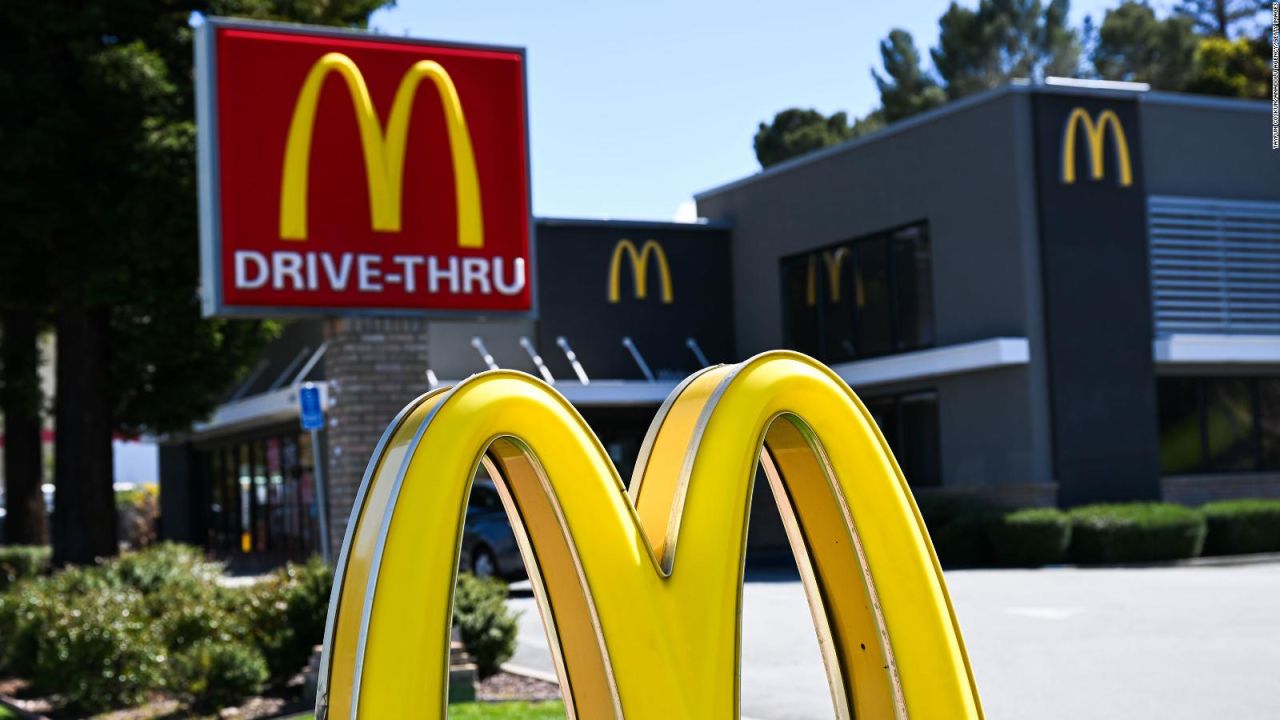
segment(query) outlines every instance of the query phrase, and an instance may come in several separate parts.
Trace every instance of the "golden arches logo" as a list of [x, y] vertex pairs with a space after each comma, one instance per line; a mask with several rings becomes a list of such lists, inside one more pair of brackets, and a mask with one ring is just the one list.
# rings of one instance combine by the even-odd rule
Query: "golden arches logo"
[[1064, 125], [1061, 158], [1061, 175], [1063, 184], [1074, 184], [1076, 180], [1076, 161], [1075, 142], [1078, 131], [1077, 126], [1083, 126], [1090, 153], [1090, 175], [1093, 180], [1100, 180], [1104, 177], [1105, 156], [1105, 133], [1110, 129], [1119, 171], [1119, 185], [1126, 188], [1132, 184], [1132, 171], [1129, 148], [1122, 124], [1114, 111], [1107, 109], [1098, 114], [1096, 122], [1084, 108], [1076, 107], [1070, 113]]
[[525, 558], [571, 718], [645, 720], [738, 718], [739, 653], [744, 551], [752, 483], [761, 465], [778, 502], [811, 606], [838, 718], [981, 719], [979, 699], [939, 565], [906, 482], [868, 411], [831, 370], [800, 354], [773, 351], [737, 365], [707, 368], [683, 382], [660, 409], [644, 441], [630, 487], [624, 487], [603, 447], [573, 407], [549, 386], [521, 372], [492, 371], [417, 398], [396, 418], [376, 448], [349, 524], [331, 600], [318, 698], [317, 718], [445, 718], [447, 698], [448, 644], [453, 591], [470, 480], [481, 465], [497, 484]]
[[[822, 252], [821, 256], [827, 275], [827, 284], [829, 300], [832, 304], [840, 302], [841, 294], [841, 272], [844, 261], [850, 254], [849, 248], [844, 247]], [[806, 275], [806, 304], [811, 307], [817, 305], [817, 257], [810, 255]]]
[[617, 304], [620, 300], [620, 275], [622, 262], [624, 255], [630, 262], [636, 299], [643, 299], [647, 297], [647, 276], [648, 264], [651, 256], [655, 259], [660, 275], [662, 304], [669, 304], [673, 303], [673, 289], [667, 257], [663, 248], [657, 241], [650, 239], [643, 242], [639, 249], [630, 239], [622, 239], [615, 246], [610, 261], [608, 281], [608, 302]]
[[425, 60], [415, 63], [402, 77], [384, 130], [359, 67], [347, 56], [338, 52], [328, 52], [313, 65], [304, 82], [295, 104], [286, 142], [280, 204], [279, 232], [282, 239], [300, 241], [308, 237], [307, 193], [312, 136], [320, 93], [326, 79], [333, 72], [344, 80], [356, 117], [364, 159], [373, 230], [383, 232], [399, 232], [401, 228], [405, 152], [413, 102], [422, 80], [430, 80], [441, 98], [454, 168], [458, 232], [457, 245], [464, 248], [481, 248], [485, 244], [479, 183], [469, 129], [456, 88], [448, 72], [437, 62]]

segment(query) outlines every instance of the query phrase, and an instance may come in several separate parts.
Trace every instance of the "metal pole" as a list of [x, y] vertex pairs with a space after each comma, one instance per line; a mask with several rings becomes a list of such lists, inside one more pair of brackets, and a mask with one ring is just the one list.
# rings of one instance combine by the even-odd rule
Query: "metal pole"
[[313, 478], [316, 492], [321, 540], [320, 544], [322, 557], [326, 563], [331, 563], [330, 537], [328, 523], [327, 485], [325, 476], [321, 446], [320, 430], [310, 430], [313, 459]]

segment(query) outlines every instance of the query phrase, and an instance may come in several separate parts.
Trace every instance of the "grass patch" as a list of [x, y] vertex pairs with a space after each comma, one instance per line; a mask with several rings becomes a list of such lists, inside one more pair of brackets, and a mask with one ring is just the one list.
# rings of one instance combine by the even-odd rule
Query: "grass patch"
[[453, 704], [449, 706], [448, 718], [451, 720], [561, 720], [566, 717], [563, 704], [559, 701], [530, 703], [523, 702], [489, 703], [482, 702]]

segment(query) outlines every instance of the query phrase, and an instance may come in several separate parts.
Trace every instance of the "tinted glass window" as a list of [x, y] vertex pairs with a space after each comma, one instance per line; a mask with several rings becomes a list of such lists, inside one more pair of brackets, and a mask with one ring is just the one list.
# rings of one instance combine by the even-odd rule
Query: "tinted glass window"
[[499, 511], [503, 509], [500, 499], [495, 489], [483, 486], [474, 486], [472, 491], [468, 509], [473, 511], [486, 512]]
[[1260, 465], [1266, 469], [1280, 469], [1280, 378], [1272, 377], [1258, 378], [1258, 402], [1259, 414], [1258, 421], [1260, 441]]
[[900, 403], [900, 410], [902, 430], [900, 458], [905, 476], [912, 486], [936, 486], [941, 484], [939, 426], [936, 392], [904, 396]]
[[783, 260], [784, 296], [788, 335], [788, 343], [791, 348], [816, 357], [822, 356], [819, 328], [819, 282], [816, 256], [806, 255]]
[[1254, 430], [1254, 405], [1251, 389], [1251, 381], [1247, 378], [1212, 378], [1207, 381], [1205, 387], [1205, 414], [1206, 458], [1210, 469], [1223, 471], [1256, 469], [1257, 459]]
[[850, 360], [858, 356], [854, 332], [854, 311], [856, 295], [854, 288], [854, 260], [851, 246], [843, 245], [820, 252], [816, 257], [818, 283], [822, 312], [823, 355], [828, 361], [835, 362]]
[[1200, 408], [1200, 381], [1196, 378], [1170, 377], [1158, 380], [1158, 399], [1161, 469], [1164, 474], [1177, 474], [1195, 472], [1202, 467]]
[[865, 404], [881, 430], [910, 485], [917, 487], [941, 485], [941, 470], [937, 393], [932, 391], [869, 399]]
[[858, 355], [863, 356], [883, 355], [893, 350], [892, 309], [891, 304], [888, 238], [880, 238], [860, 242], [856, 245], [854, 287], [855, 311], [859, 344]]
[[930, 346], [934, 343], [932, 283], [931, 276], [931, 256], [926, 229], [921, 225], [895, 232], [893, 240], [893, 265], [896, 282], [895, 298], [896, 308], [896, 346], [898, 350], [907, 350]]
[[841, 362], [930, 347], [935, 342], [931, 269], [931, 249], [925, 223], [889, 232], [879, 233], [781, 260], [787, 336], [791, 347], [830, 362]]

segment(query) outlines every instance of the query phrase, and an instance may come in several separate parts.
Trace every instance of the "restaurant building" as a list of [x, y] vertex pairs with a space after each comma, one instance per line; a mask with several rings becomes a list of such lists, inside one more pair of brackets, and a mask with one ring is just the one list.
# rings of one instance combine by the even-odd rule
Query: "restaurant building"
[[[653, 413], [682, 377], [698, 368], [785, 346], [825, 361], [855, 389], [875, 417], [917, 494], [965, 495], [1017, 507], [1160, 498], [1192, 504], [1223, 497], [1280, 496], [1280, 166], [1268, 148], [1269, 108], [1263, 103], [1071, 83], [1009, 86], [955, 102], [858, 140], [807, 155], [696, 196], [699, 224], [540, 219], [535, 223], [534, 315], [523, 319], [352, 316], [294, 321], [210, 420], [167, 442], [160, 456], [164, 534], [266, 564], [312, 552], [318, 534], [310, 438], [298, 429], [297, 390], [303, 381], [321, 384], [329, 414], [321, 454], [327, 466], [332, 536], [339, 539], [374, 444], [396, 412], [419, 392], [494, 367], [520, 369], [551, 381], [594, 427], [623, 477], [627, 477]], [[785, 538], [759, 486], [750, 540], [756, 551], [785, 550]]]

